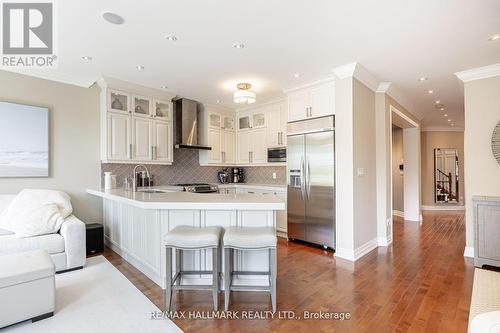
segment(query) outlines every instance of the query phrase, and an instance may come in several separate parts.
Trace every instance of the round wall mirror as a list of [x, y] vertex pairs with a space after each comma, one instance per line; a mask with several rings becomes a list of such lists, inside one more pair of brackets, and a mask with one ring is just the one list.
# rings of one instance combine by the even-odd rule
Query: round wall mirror
[[492, 144], [491, 142], [492, 150], [493, 154], [498, 163], [500, 164], [500, 122], [498, 122], [493, 132], [492, 139]]

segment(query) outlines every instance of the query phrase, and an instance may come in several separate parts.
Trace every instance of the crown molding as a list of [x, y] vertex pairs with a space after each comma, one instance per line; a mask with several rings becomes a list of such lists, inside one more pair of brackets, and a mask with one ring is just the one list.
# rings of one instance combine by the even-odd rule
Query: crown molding
[[356, 69], [356, 68], [358, 64], [357, 62], [353, 62], [348, 64], [337, 67], [333, 70], [334, 75], [340, 79], [342, 79], [350, 77], [354, 77]]
[[5, 67], [2, 67], [1, 70], [9, 72], [33, 77], [57, 82], [67, 84], [73, 85], [86, 88], [90, 87], [97, 81], [98, 77], [83, 77], [71, 75], [56, 71], [47, 69], [42, 70], [32, 69], [17, 69]]
[[414, 106], [413, 108], [413, 103], [410, 102], [392, 82], [380, 82], [376, 90], [374, 90], [378, 93], [382, 93], [386, 94], [392, 98], [402, 106], [408, 112], [413, 116], [419, 120], [422, 120], [423, 114], [416, 112]]
[[242, 112], [259, 108], [271, 105], [280, 103], [288, 101], [286, 97], [281, 97], [277, 99], [273, 99], [265, 101], [256, 105], [248, 106], [234, 109], [237, 111], [235, 112]]
[[500, 63], [491, 65], [477, 68], [454, 73], [456, 77], [463, 82], [467, 82], [482, 79], [488, 78], [500, 75]]
[[381, 93], [387, 93], [389, 90], [392, 84], [392, 82], [380, 82], [376, 90], [376, 92]]
[[299, 86], [288, 88], [282, 90], [283, 93], [287, 94], [294, 91], [302, 89], [307, 88], [320, 84], [333, 81], [335, 80], [335, 77], [333, 76], [328, 76], [328, 77], [318, 80], [303, 84]]
[[462, 127], [455, 127], [437, 126], [428, 126], [422, 128], [422, 131], [427, 132], [464, 132], [464, 128]]
[[150, 87], [110, 77], [106, 76], [101, 76], [97, 81], [97, 83], [101, 89], [111, 88], [114, 89], [123, 90], [140, 95], [145, 95], [153, 97], [160, 99], [166, 99], [171, 100], [178, 96], [174, 93], [168, 91]]

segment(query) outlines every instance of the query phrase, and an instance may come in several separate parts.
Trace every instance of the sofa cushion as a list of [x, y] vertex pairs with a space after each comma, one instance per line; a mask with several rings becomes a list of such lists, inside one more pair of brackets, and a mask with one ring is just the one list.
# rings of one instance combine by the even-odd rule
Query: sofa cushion
[[65, 250], [64, 238], [58, 233], [25, 238], [20, 238], [14, 235], [8, 235], [0, 236], [0, 256], [5, 254], [9, 254], [18, 252], [22, 252], [41, 249], [46, 251], [50, 254], [63, 253]]
[[32, 251], [0, 256], [0, 288], [7, 287], [13, 285], [48, 277], [53, 276], [55, 272], [55, 266], [49, 255], [44, 250], [35, 250], [37, 251]]

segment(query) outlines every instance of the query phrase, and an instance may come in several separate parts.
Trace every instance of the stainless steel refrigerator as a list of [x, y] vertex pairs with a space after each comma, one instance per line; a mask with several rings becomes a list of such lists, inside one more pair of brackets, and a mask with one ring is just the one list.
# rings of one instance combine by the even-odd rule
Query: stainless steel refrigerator
[[332, 116], [289, 123], [287, 131], [287, 201], [288, 238], [304, 241], [335, 249], [335, 178], [334, 117]]

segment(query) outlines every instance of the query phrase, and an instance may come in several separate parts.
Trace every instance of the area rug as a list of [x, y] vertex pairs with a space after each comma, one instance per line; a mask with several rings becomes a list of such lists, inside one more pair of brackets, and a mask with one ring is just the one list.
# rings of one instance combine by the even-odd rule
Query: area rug
[[500, 308], [500, 273], [498, 272], [475, 268], [474, 275], [472, 295], [469, 316], [469, 332], [471, 327], [470, 324], [473, 318], [480, 314], [493, 311], [498, 311]]
[[151, 320], [151, 312], [160, 310], [146, 297], [124, 276], [110, 263], [102, 256], [89, 258], [86, 265], [83, 269], [56, 275], [56, 310], [54, 316], [34, 323], [28, 321], [11, 326], [2, 330], [2, 333], [26, 333], [30, 332], [45, 333], [64, 333], [115, 332], [120, 333], [153, 332], [182, 332], [171, 320]]

